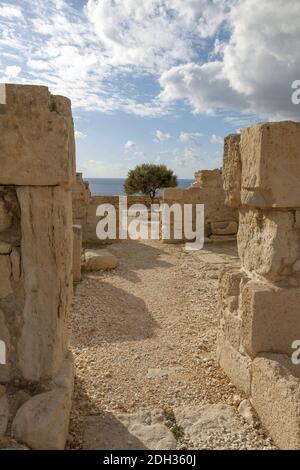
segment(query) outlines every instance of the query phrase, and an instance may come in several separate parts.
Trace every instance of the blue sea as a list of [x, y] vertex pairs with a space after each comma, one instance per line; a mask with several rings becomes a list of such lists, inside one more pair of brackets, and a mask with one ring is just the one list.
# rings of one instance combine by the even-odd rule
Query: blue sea
[[[123, 185], [126, 179], [118, 178], [85, 178], [86, 181], [88, 181], [92, 195], [94, 196], [101, 195], [125, 195]], [[185, 188], [189, 187], [189, 186], [196, 181], [193, 179], [178, 179], [178, 187]]]

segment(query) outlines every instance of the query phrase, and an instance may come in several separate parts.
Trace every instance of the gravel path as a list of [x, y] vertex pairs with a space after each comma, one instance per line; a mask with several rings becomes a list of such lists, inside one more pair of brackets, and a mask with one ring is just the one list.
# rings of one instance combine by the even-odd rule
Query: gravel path
[[[165, 409], [171, 410], [185, 406], [213, 404], [225, 404], [237, 406], [244, 397], [238, 392], [215, 362], [215, 347], [218, 324], [217, 304], [219, 271], [226, 265], [239, 265], [236, 249], [233, 244], [208, 245], [203, 251], [186, 253], [180, 245], [166, 245], [153, 241], [141, 242], [125, 241], [108, 247], [119, 258], [119, 267], [114, 271], [85, 274], [83, 281], [77, 287], [71, 323], [71, 345], [76, 365], [76, 383], [69, 444], [70, 448], [81, 448], [84, 417], [104, 412], [123, 413], [134, 413], [143, 410]], [[250, 441], [246, 446], [241, 444], [241, 448], [266, 448], [271, 446], [270, 440], [259, 427], [249, 430]], [[193, 444], [185, 443], [189, 448]]]

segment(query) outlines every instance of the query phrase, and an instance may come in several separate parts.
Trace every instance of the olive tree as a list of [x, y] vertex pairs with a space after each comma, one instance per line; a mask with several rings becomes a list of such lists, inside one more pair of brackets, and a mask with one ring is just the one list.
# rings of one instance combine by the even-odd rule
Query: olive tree
[[140, 193], [147, 195], [151, 198], [151, 203], [153, 203], [158, 189], [169, 187], [177, 187], [177, 179], [172, 170], [167, 168], [165, 165], [147, 164], [137, 165], [133, 170], [130, 170], [124, 184], [124, 189], [127, 195], [130, 195]]

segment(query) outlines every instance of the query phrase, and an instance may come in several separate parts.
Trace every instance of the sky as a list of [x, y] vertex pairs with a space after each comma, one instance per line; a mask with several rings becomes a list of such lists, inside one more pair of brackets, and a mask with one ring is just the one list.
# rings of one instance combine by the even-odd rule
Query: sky
[[125, 177], [129, 169], [146, 162], [163, 163], [172, 168], [179, 178], [192, 178], [195, 170], [221, 167], [224, 136], [256, 122], [289, 119], [300, 121], [300, 106], [292, 103], [292, 83], [300, 78], [300, 0], [15, 0], [0, 1], [0, 83], [38, 84], [48, 86], [51, 92], [69, 97], [72, 101], [77, 151], [77, 170], [83, 172], [85, 177]]

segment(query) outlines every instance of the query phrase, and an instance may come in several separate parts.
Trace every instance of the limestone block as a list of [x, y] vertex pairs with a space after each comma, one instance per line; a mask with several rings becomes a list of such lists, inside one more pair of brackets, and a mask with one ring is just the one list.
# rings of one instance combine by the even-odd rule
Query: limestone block
[[73, 281], [76, 282], [80, 282], [81, 280], [81, 268], [82, 236], [82, 229], [81, 225], [73, 225]]
[[74, 365], [73, 356], [69, 353], [64, 360], [58, 373], [50, 384], [51, 390], [45, 393], [37, 395], [31, 399], [27, 397], [24, 403], [19, 410], [13, 422], [12, 428], [14, 436], [34, 449], [41, 450], [62, 450], [65, 446], [68, 434], [69, 419], [74, 383]]
[[300, 174], [300, 123], [286, 121], [284, 122], [278, 122], [258, 124], [241, 131], [241, 140], [240, 145], [242, 165], [242, 185], [241, 196], [242, 204], [250, 206], [265, 208], [271, 207], [284, 208], [295, 208], [300, 206], [300, 188], [299, 184]]
[[241, 201], [240, 197], [241, 189], [241, 166], [240, 143], [240, 134], [231, 134], [225, 138], [224, 143], [224, 154], [222, 174], [223, 180], [223, 185], [225, 192], [225, 202], [230, 206], [236, 208], [240, 206]]
[[12, 276], [13, 280], [17, 282], [20, 280], [21, 274], [21, 259], [19, 251], [16, 249], [14, 249], [10, 255], [10, 259], [12, 272]]
[[238, 238], [238, 249], [242, 264], [245, 269], [249, 271], [253, 271], [273, 281], [279, 280], [293, 273], [293, 265], [300, 257], [300, 246], [299, 239], [300, 231], [295, 228], [295, 221], [293, 211], [279, 211], [252, 209], [245, 210], [240, 210], [240, 216]]
[[18, 411], [12, 425], [12, 432], [15, 439], [24, 443], [34, 450], [64, 450], [68, 435], [69, 417], [71, 406], [71, 398], [68, 392], [64, 388], [59, 388], [35, 396], [26, 402]]
[[[11, 227], [12, 222], [12, 218], [10, 214], [8, 212], [4, 201], [0, 198], [0, 232], [2, 232], [6, 230]], [[1, 159], [0, 161], [1, 163]], [[1, 175], [0, 177], [1, 179]]]
[[0, 255], [0, 299], [8, 296], [13, 293], [10, 279], [11, 275], [11, 268], [10, 257], [7, 255]]
[[10, 396], [10, 414], [13, 418], [15, 416], [19, 408], [30, 399], [31, 399], [31, 395], [28, 393], [22, 390], [18, 390], [13, 393], [14, 394]]
[[196, 172], [194, 174], [196, 182], [200, 184], [199, 185], [198, 187], [202, 188], [206, 187], [207, 188], [213, 189], [218, 188], [222, 186], [222, 173], [220, 169], [214, 169], [212, 170], [200, 170]]
[[273, 352], [284, 353], [291, 355], [293, 351], [291, 347], [294, 340], [300, 338], [300, 319], [299, 315], [300, 295], [300, 288], [280, 288], [275, 286], [254, 281], [249, 281], [243, 288], [241, 292], [242, 334], [242, 343], [249, 356], [254, 357], [261, 352]]
[[75, 182], [75, 149], [73, 125], [71, 111], [71, 103], [67, 98], [51, 96], [47, 87], [39, 86], [13, 85], [9, 83], [6, 87], [6, 104], [2, 106], [2, 112], [0, 116], [0, 132], [1, 136], [0, 159], [1, 172], [0, 177], [0, 183], [6, 185], [26, 185], [30, 186], [61, 185], [69, 187]]
[[22, 376], [27, 380], [36, 381], [53, 378], [59, 368], [67, 350], [67, 319], [73, 291], [72, 264], [72, 209], [71, 192], [58, 187], [18, 187], [17, 192], [22, 214], [21, 222], [22, 230], [22, 270], [25, 294], [25, 304], [23, 312], [23, 323], [21, 335], [18, 345], [19, 365]]
[[3, 437], [5, 434], [7, 429], [9, 417], [9, 406], [7, 396], [4, 394], [0, 399], [0, 437]]
[[237, 269], [230, 269], [226, 268], [220, 275], [220, 282], [219, 291], [222, 299], [226, 299], [231, 296], [238, 296], [240, 291], [240, 284], [245, 275], [241, 270]]
[[227, 310], [224, 313], [220, 323], [220, 328], [223, 335], [226, 340], [237, 350], [239, 350], [241, 340], [241, 336], [242, 320], [240, 316], [237, 312], [231, 312]]
[[252, 385], [251, 389], [252, 399], [252, 403], [259, 416], [262, 423], [268, 430], [275, 443], [280, 449], [287, 450], [300, 450], [300, 383], [299, 366], [293, 366], [290, 357], [282, 355], [269, 354], [257, 358], [253, 361], [252, 372]]
[[87, 271], [99, 270], [104, 269], [113, 269], [117, 267], [118, 262], [116, 257], [107, 250], [103, 249], [97, 250], [85, 250], [85, 258], [84, 269]]
[[211, 224], [211, 228], [212, 234], [217, 235], [234, 235], [237, 233], [238, 229], [238, 225], [236, 221], [232, 221], [228, 221], [212, 222]]
[[220, 366], [228, 376], [237, 388], [243, 391], [246, 395], [250, 396], [251, 376], [251, 362], [250, 358], [247, 354], [243, 354], [236, 349], [223, 337], [221, 332], [218, 337], [217, 346], [217, 359]]
[[74, 359], [71, 353], [69, 353], [64, 360], [58, 373], [55, 377], [51, 383], [51, 387], [54, 389], [59, 388], [65, 389], [70, 396], [71, 397], [73, 393], [74, 385]]
[[300, 210], [296, 210], [295, 213], [295, 228], [299, 230], [300, 228]]
[[184, 199], [186, 190], [183, 188], [179, 188], [175, 187], [177, 188], [168, 188], [164, 189], [163, 194], [163, 199], [166, 201], [171, 201], [178, 202], [182, 201], [183, 203]]
[[0, 242], [0, 255], [8, 255], [10, 254], [12, 250], [12, 246], [9, 243], [5, 242]]

